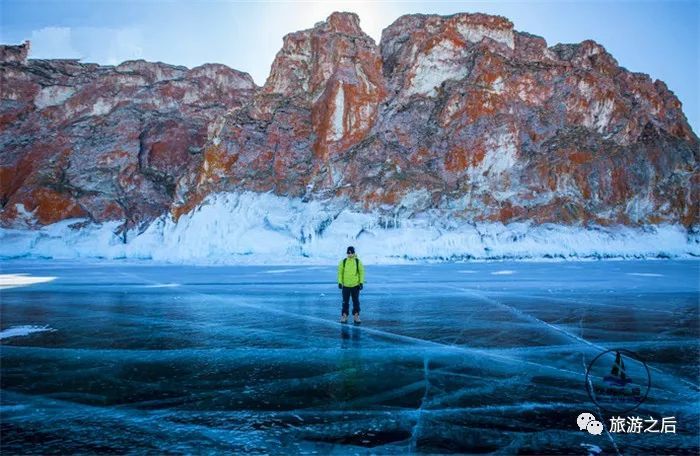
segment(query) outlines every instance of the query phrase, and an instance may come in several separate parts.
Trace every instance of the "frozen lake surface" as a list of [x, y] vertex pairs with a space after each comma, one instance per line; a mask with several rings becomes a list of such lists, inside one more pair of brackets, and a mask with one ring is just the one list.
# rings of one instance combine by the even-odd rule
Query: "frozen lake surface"
[[[93, 453], [195, 453], [240, 452], [284, 454], [427, 453], [698, 454], [700, 395], [700, 322], [698, 314], [700, 262], [694, 261], [501, 262], [367, 267], [367, 283], [362, 295], [362, 325], [339, 324], [340, 300], [333, 266], [225, 267], [157, 266], [133, 262], [3, 261], [0, 297], [2, 454]], [[585, 388], [586, 367], [600, 353], [613, 348], [634, 351], [648, 366], [652, 383], [647, 399], [633, 412], [614, 415], [596, 407]], [[612, 415], [676, 418], [676, 433], [593, 434], [579, 430], [575, 420], [581, 412], [591, 412], [609, 428]]]

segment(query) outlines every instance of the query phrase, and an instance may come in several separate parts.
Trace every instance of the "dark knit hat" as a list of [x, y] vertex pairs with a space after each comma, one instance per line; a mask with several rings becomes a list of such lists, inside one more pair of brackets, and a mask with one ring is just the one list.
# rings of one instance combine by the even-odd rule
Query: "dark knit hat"
[[350, 253], [354, 254], [355, 252], [355, 248], [352, 246], [348, 246], [347, 248], [347, 252], [345, 253], [352, 254]]

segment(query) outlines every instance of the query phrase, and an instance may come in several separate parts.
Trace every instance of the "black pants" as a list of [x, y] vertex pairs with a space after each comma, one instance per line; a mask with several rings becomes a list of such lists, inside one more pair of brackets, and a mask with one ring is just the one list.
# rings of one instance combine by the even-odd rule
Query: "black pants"
[[360, 305], [359, 296], [360, 290], [359, 285], [354, 287], [347, 287], [343, 286], [342, 293], [342, 314], [348, 315], [349, 303], [350, 296], [352, 297], [353, 307], [353, 314], [360, 314]]

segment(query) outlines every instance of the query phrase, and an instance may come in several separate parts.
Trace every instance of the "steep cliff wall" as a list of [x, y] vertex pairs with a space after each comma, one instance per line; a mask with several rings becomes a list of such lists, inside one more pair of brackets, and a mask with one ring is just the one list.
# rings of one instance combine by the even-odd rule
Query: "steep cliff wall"
[[678, 100], [661, 81], [623, 69], [603, 47], [592, 41], [548, 47], [542, 38], [517, 31], [506, 18], [476, 14], [402, 16], [384, 31], [379, 45], [361, 31], [357, 15], [337, 12], [311, 29], [287, 35], [264, 87], [256, 87], [249, 75], [213, 63], [193, 69], [134, 60], [111, 68], [68, 60], [27, 60], [27, 46], [5, 46], [0, 49], [0, 220], [5, 227], [39, 226], [78, 216], [94, 221], [121, 220], [120, 230], [144, 227], [161, 214], [170, 213], [176, 219], [193, 209], [209, 195], [220, 192], [249, 190], [311, 200], [342, 199], [357, 211], [375, 210], [408, 215], [431, 210], [459, 220], [604, 225], [677, 223], [689, 227], [700, 224], [698, 211], [700, 143], [688, 124]]

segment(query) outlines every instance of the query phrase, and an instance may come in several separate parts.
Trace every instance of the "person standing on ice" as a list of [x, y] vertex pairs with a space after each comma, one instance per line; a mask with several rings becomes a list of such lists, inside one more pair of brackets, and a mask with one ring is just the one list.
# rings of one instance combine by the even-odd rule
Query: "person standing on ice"
[[364, 267], [362, 263], [356, 255], [353, 245], [347, 248], [347, 257], [341, 260], [338, 266], [338, 288], [342, 290], [342, 298], [341, 323], [346, 323], [348, 318], [349, 300], [352, 296], [354, 323], [361, 323], [359, 316], [360, 308], [359, 292], [362, 290], [365, 276]]

